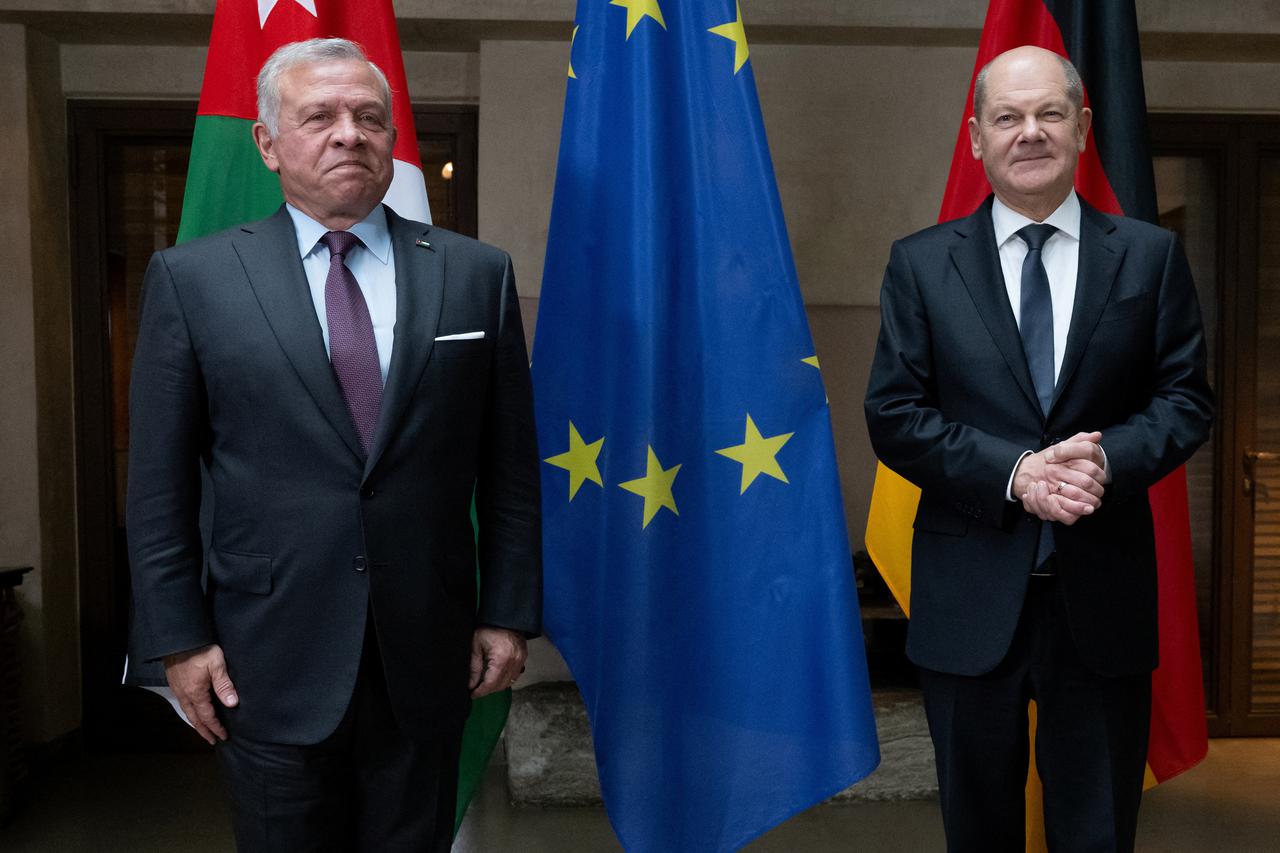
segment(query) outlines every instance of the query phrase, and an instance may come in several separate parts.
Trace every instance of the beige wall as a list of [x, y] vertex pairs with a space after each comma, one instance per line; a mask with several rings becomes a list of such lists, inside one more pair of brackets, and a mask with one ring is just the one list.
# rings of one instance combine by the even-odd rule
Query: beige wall
[[[975, 29], [981, 25], [985, 3], [980, 0], [752, 0], [747, 6], [747, 23], [754, 27], [903, 29], [910, 28]], [[1197, 33], [1280, 33], [1280, 8], [1271, 0], [1220, 0], [1210, 3], [1187, 0], [1137, 0], [1139, 22], [1144, 31], [1167, 31]], [[396, 0], [395, 7], [403, 28], [417, 23], [448, 24], [456, 22], [565, 23], [573, 19], [576, 0], [405, 0]], [[185, 15], [202, 20], [211, 14], [216, 0], [0, 0], [0, 14], [90, 17], [94, 15], [132, 16]]]
[[568, 43], [544, 42], [484, 42], [480, 48], [480, 85], [478, 218], [481, 239], [504, 247], [513, 257], [521, 294], [527, 297], [539, 296], [567, 79]]
[[760, 97], [805, 303], [829, 306], [877, 305], [882, 268], [891, 241], [936, 219], [973, 60], [973, 48], [929, 48], [927, 62], [914, 47], [764, 45], [751, 51]]
[[[86, 44], [66, 44], [61, 49], [61, 78], [66, 97], [97, 98], [198, 98], [207, 50], [202, 46]], [[409, 91], [413, 102], [442, 102], [457, 103], [476, 102], [479, 97], [479, 54], [474, 52], [451, 51], [447, 52], [405, 51], [404, 58]]]
[[[806, 303], [826, 305], [878, 304], [879, 263], [867, 265], [866, 257], [884, 258], [890, 241], [935, 217], [941, 195], [972, 58], [971, 48], [933, 48], [929, 63], [915, 62], [916, 48], [851, 46], [819, 47], [765, 44], [751, 50], [776, 171]], [[564, 98], [567, 43], [539, 42], [484, 42], [481, 47], [480, 185], [479, 206], [481, 238], [505, 247], [515, 258], [524, 296], [539, 295]], [[921, 94], [909, 100], [898, 96], [906, 88]], [[867, 197], [877, 198], [872, 211], [865, 206]]]
[[74, 512], [74, 443], [71, 387], [71, 329], [67, 233], [57, 224], [66, 222], [65, 114], [59, 83], [57, 43], [17, 25], [0, 25], [0, 112], [8, 118], [0, 131], [6, 156], [0, 159], [0, 186], [6, 187], [5, 203], [0, 209], [0, 233], [6, 234], [6, 270], [0, 300], [0, 409], [0, 564], [36, 567], [18, 592], [27, 621], [20, 634], [24, 669], [23, 693], [27, 729], [36, 741], [50, 740], [77, 727], [80, 713], [79, 643]]
[[[192, 98], [198, 95], [213, 0], [0, 0], [0, 107], [8, 118], [0, 130], [6, 156], [0, 159], [0, 230], [14, 246], [0, 297], [0, 540], [0, 564], [31, 563], [39, 568], [21, 590], [29, 621], [22, 631], [28, 666], [26, 700], [33, 737], [44, 741], [75, 727], [79, 713], [68, 251], [66, 221], [65, 111], [62, 97]], [[755, 71], [803, 292], [827, 383], [852, 544], [860, 548], [874, 467], [862, 420], [861, 403], [878, 316], [878, 284], [890, 241], [935, 219], [984, 7], [982, 0], [752, 0], [746, 7]], [[480, 104], [479, 218], [482, 237], [513, 252], [529, 330], [536, 314], [559, 137], [572, 0], [396, 0], [412, 100]], [[1270, 0], [1138, 0], [1152, 110], [1280, 113], [1280, 4]], [[537, 665], [554, 674], [559, 665], [548, 651]]]
[[[1250, 113], [1273, 114], [1280, 112], [1280, 49], [1271, 62], [1179, 61], [1144, 61], [1144, 78], [1149, 111], [1164, 112], [1209, 113]], [[1280, 1], [1274, 7], [1280, 11]]]
[[74, 410], [69, 230], [61, 224], [68, 221], [67, 131], [59, 78], [59, 48], [56, 42], [36, 31], [27, 31], [29, 81], [30, 199], [31, 221], [39, 226], [32, 229], [31, 245], [37, 393], [37, 448], [41, 542], [41, 600], [44, 647], [43, 668], [29, 670], [34, 688], [43, 691], [47, 701], [43, 712], [33, 717], [33, 724], [47, 739], [77, 727], [80, 718], [79, 625], [75, 499]]
[[[0, 564], [38, 566], [19, 591], [19, 600], [29, 617], [21, 632], [21, 654], [38, 667], [44, 663], [41, 548], [39, 504], [39, 467], [36, 457], [36, 363], [32, 279], [30, 190], [32, 181], [27, 169], [28, 149], [26, 42], [24, 27], [0, 24], [0, 113], [11, 118], [0, 126], [0, 144], [14, 156], [0, 157], [0, 186], [5, 187], [5, 204], [0, 207], [0, 229], [12, 246], [0, 294], [0, 401], [0, 496]], [[35, 686], [36, 679], [28, 677], [22, 684], [26, 709], [42, 708], [46, 705], [44, 692]]]

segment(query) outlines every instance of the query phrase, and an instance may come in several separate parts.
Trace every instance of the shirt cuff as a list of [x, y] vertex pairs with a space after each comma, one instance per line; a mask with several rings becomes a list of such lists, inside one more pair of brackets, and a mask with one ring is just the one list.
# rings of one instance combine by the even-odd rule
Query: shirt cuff
[[1103, 485], [1110, 485], [1112, 481], [1112, 470], [1105, 449], [1098, 445], [1103, 455], [1104, 461], [1104, 478]]
[[1034, 452], [1025, 450], [1015, 463], [1008, 479], [1006, 491], [1006, 501], [1015, 502], [1018, 500], [1013, 494], [1012, 488], [1018, 467], [1023, 460]]

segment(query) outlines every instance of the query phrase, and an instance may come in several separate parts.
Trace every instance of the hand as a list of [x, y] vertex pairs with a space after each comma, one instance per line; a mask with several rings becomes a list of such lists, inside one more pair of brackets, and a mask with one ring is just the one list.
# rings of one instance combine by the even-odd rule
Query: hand
[[471, 663], [471, 695], [474, 699], [509, 688], [524, 670], [527, 653], [526, 641], [520, 633], [506, 629], [482, 626], [477, 628], [473, 636]]
[[226, 730], [218, 719], [211, 698], [212, 692], [225, 707], [232, 708], [238, 706], [238, 697], [227, 671], [224, 657], [220, 646], [213, 644], [189, 651], [165, 656], [164, 663], [168, 683], [188, 720], [199, 735], [211, 745], [228, 737]]
[[1088, 503], [1076, 501], [1063, 497], [1046, 481], [1037, 481], [1022, 497], [1022, 504], [1025, 511], [1043, 520], [1057, 522], [1070, 527], [1082, 517], [1093, 513], [1094, 507]]
[[1020, 496], [1025, 510], [1044, 520], [1055, 521], [1069, 525], [1099, 508], [1105, 491], [1105, 459], [1100, 446], [1101, 432], [1085, 433], [1081, 432], [1060, 443], [1025, 457], [1019, 464], [1014, 477], [1014, 494]]
[[1106, 474], [1105, 469], [1106, 457], [1100, 445], [1102, 432], [1080, 432], [1062, 442], [1045, 449], [1046, 459], [1050, 464], [1061, 464], [1086, 474], [1102, 486], [1106, 486]]

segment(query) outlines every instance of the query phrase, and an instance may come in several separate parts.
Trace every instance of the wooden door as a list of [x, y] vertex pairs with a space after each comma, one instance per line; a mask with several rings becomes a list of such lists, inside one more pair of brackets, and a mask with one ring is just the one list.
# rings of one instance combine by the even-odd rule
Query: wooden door
[[1213, 437], [1187, 466], [1207, 706], [1211, 735], [1280, 735], [1280, 122], [1268, 117], [1204, 116], [1155, 116], [1150, 121], [1161, 222], [1182, 235], [1198, 286], [1209, 346], [1210, 374], [1219, 407]]

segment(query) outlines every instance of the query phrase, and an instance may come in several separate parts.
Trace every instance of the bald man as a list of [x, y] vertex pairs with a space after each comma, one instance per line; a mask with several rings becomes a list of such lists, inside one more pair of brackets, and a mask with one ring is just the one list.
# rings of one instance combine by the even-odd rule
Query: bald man
[[881, 293], [882, 323], [865, 404], [870, 435], [879, 459], [922, 489], [914, 525], [909, 656], [918, 665], [935, 753], [949, 851], [1023, 851], [1024, 789], [1029, 757], [1028, 703], [1037, 703], [1036, 761], [1044, 787], [1046, 832], [1050, 851], [1132, 851], [1143, 780], [1150, 712], [1150, 674], [1157, 664], [1156, 565], [1148, 487], [1185, 462], [1207, 437], [1213, 415], [1200, 314], [1187, 262], [1175, 235], [1143, 222], [1099, 213], [1074, 192], [1074, 175], [1092, 121], [1077, 71], [1057, 54], [1027, 46], [1002, 54], [979, 72], [969, 128], [973, 156], [981, 161], [994, 193], [971, 216], [924, 230], [893, 245]]

